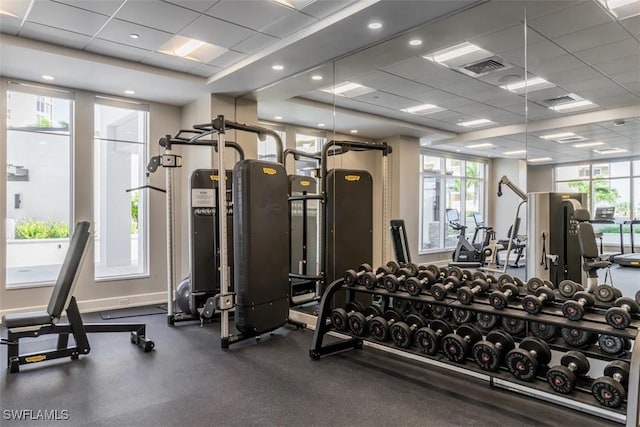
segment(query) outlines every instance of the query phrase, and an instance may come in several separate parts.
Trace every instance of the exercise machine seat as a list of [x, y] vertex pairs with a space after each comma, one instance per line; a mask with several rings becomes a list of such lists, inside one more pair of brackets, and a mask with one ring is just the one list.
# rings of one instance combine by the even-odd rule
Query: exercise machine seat
[[[578, 225], [578, 238], [580, 251], [584, 261], [583, 267], [585, 271], [589, 271], [597, 269], [606, 268], [610, 267], [612, 263], [608, 261], [601, 260], [599, 257], [599, 253], [593, 228], [591, 223], [586, 222], [580, 222]], [[576, 210], [577, 213], [580, 210]]]
[[53, 324], [53, 318], [49, 313], [45, 311], [39, 312], [16, 313], [3, 316], [2, 323], [8, 329], [33, 326], [44, 326]]

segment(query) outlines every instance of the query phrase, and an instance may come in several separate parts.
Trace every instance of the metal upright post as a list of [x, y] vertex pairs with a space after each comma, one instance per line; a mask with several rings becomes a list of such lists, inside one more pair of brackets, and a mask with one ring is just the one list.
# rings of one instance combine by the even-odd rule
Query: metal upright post
[[[383, 230], [386, 230], [390, 223], [389, 219], [389, 215], [388, 190], [388, 157], [386, 149], [383, 153], [383, 187], [382, 191], [383, 205]], [[387, 251], [388, 245], [388, 232], [383, 231], [382, 240], [382, 255], [381, 264], [385, 263], [388, 257]]]
[[[225, 138], [225, 123], [223, 115], [218, 115], [216, 119], [220, 125], [217, 130], [218, 140], [218, 177], [218, 201], [219, 233], [220, 287], [220, 294], [224, 296], [228, 294], [229, 286], [228, 280], [227, 251], [227, 210], [226, 187], [226, 173], [224, 156]], [[221, 339], [229, 338], [229, 311], [225, 308], [221, 313]], [[213, 164], [215, 150], [212, 150], [212, 168]]]
[[[174, 259], [173, 236], [173, 168], [165, 168], [165, 177], [166, 181], [165, 185], [166, 189], [166, 219], [167, 223], [166, 230], [167, 252], [166, 256], [167, 272], [167, 311], [168, 321], [171, 325], [173, 321], [174, 311], [173, 303], [174, 279]], [[171, 148], [165, 148], [165, 154], [171, 154]]]

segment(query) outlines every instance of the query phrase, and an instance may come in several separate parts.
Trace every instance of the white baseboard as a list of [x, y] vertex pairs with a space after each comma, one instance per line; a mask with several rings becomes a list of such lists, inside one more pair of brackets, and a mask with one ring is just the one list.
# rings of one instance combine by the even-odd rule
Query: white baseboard
[[[157, 292], [153, 293], [114, 297], [99, 299], [78, 301], [78, 305], [81, 313], [87, 313], [124, 308], [167, 303], [166, 292]], [[12, 309], [0, 310], [0, 318], [6, 314], [46, 310], [46, 305], [40, 306], [24, 307], [17, 309]]]

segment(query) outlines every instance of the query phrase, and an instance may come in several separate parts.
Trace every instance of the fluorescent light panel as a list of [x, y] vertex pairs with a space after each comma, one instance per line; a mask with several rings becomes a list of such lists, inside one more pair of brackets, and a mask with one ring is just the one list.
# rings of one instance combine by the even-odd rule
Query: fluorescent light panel
[[596, 153], [601, 154], [617, 154], [626, 152], [629, 150], [617, 148], [612, 148], [610, 149], [596, 149], [592, 150]]
[[557, 105], [549, 107], [551, 109], [555, 111], [561, 111], [578, 108], [587, 107], [592, 108], [597, 106], [592, 102], [588, 100], [580, 100], [578, 101], [570, 102]]
[[331, 87], [322, 89], [322, 91], [333, 94], [341, 96], [350, 97], [354, 97], [363, 95], [369, 93], [373, 92], [377, 89], [370, 88], [353, 82], [346, 81]]
[[603, 142], [589, 142], [585, 143], [581, 143], [573, 144], [572, 147], [577, 148], [585, 148], [589, 147], [600, 146], [606, 144]]
[[483, 125], [493, 123], [491, 120], [485, 119], [478, 119], [476, 120], [475, 120], [463, 122], [458, 123], [458, 125], [466, 127], [471, 127]]
[[515, 151], [510, 151], [502, 153], [505, 155], [510, 155], [523, 154], [527, 152], [526, 150], [513, 150]]
[[531, 91], [539, 90], [555, 86], [555, 85], [540, 77], [535, 77], [524, 80], [510, 84], [499, 86], [503, 89], [505, 89], [515, 93], [520, 93], [527, 89]]
[[562, 133], [552, 134], [540, 136], [540, 138], [547, 140], [555, 140], [567, 137], [574, 136], [575, 136], [575, 133], [571, 132], [564, 132]]
[[445, 49], [440, 50], [435, 52], [430, 55], [423, 56], [425, 59], [442, 64], [453, 59], [481, 51], [484, 50], [483, 49], [471, 43], [467, 42], [464, 42]]
[[615, 17], [621, 20], [629, 18], [640, 15], [640, 0], [599, 0]]
[[301, 10], [316, 1], [314, 0], [272, 0], [275, 2], [284, 6], [292, 9]]
[[485, 148], [494, 146], [494, 144], [490, 143], [477, 143], [479, 144], [475, 144], [466, 146], [466, 148], [473, 149], [481, 148]]
[[433, 112], [437, 112], [435, 111], [428, 111], [431, 110], [437, 110], [442, 112], [443, 108], [430, 104], [421, 104], [423, 105], [419, 105], [402, 109], [401, 110], [401, 111], [414, 114], [427, 114]]
[[175, 35], [161, 46], [158, 51], [165, 54], [203, 63], [207, 63], [219, 56], [228, 51], [228, 49], [198, 40], [178, 35]]
[[554, 160], [550, 157], [542, 157], [538, 158], [528, 159], [528, 162], [540, 162]]

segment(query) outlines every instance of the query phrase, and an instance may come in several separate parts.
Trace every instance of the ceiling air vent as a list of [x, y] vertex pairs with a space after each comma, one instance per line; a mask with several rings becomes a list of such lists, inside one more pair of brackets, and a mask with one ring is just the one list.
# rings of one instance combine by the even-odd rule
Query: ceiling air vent
[[511, 65], [507, 64], [500, 58], [496, 56], [492, 56], [494, 57], [484, 59], [480, 61], [464, 65], [458, 68], [459, 71], [470, 76], [475, 77], [480, 77], [492, 72], [499, 71], [511, 68]]
[[588, 139], [582, 136], [576, 135], [575, 136], [571, 136], [557, 139], [556, 141], [561, 144], [579, 142], [587, 140]]
[[580, 100], [579, 97], [568, 94], [570, 95], [565, 95], [560, 97], [548, 99], [542, 101], [545, 105], [550, 106], [554, 106], [566, 103], [573, 102]]

